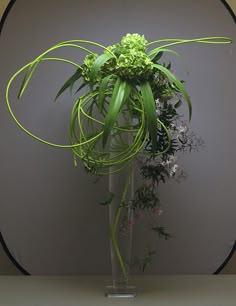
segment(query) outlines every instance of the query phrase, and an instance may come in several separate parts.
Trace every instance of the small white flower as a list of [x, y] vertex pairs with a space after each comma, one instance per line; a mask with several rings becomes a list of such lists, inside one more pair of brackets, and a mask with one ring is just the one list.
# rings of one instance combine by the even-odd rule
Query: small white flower
[[177, 127], [177, 129], [178, 130], [179, 134], [183, 134], [187, 132], [187, 126], [181, 126]]
[[175, 124], [173, 123], [171, 123], [169, 127], [171, 130], [176, 130], [177, 128]]
[[156, 106], [159, 107], [161, 106], [160, 101], [157, 97], [157, 99], [155, 101]]
[[156, 207], [152, 209], [152, 214], [156, 216], [158, 216], [162, 215], [163, 211], [164, 210], [160, 207]]
[[170, 167], [172, 164], [176, 162], [177, 158], [176, 156], [173, 155], [169, 156], [166, 160], [166, 161], [161, 162], [162, 167], [163, 166], [167, 166]]
[[174, 177], [179, 167], [177, 164], [174, 164], [171, 169], [170, 172], [170, 176], [173, 177]]
[[185, 143], [187, 142], [187, 137], [186, 133], [188, 129], [187, 126], [181, 126], [177, 127], [178, 132], [177, 137], [177, 138], [180, 142]]
[[154, 80], [158, 80], [159, 79], [159, 75], [160, 74], [156, 73], [154, 75]]
[[158, 116], [161, 114], [161, 104], [158, 98], [157, 100], [156, 98], [155, 102], [156, 108], [156, 112]]
[[173, 155], [172, 154], [169, 158], [169, 161], [170, 159], [172, 163], [176, 161], [177, 159], [177, 157]]

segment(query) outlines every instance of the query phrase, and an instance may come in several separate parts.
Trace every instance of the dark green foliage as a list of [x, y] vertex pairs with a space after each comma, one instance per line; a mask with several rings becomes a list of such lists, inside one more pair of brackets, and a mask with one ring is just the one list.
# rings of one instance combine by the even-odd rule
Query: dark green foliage
[[135, 210], [137, 208], [145, 210], [146, 209], [151, 209], [155, 207], [159, 204], [159, 200], [157, 196], [151, 188], [145, 185], [143, 185], [136, 190], [135, 194], [135, 198], [132, 204], [132, 206]]
[[128, 264], [129, 268], [133, 270], [135, 269], [139, 270], [137, 271], [145, 272], [147, 266], [151, 264], [153, 260], [153, 256], [156, 255], [156, 251], [154, 250], [150, 251], [148, 251], [146, 256], [142, 258], [140, 258], [136, 256], [132, 257], [131, 261]]
[[170, 239], [172, 236], [173, 235], [171, 235], [165, 231], [165, 228], [161, 226], [162, 227], [158, 226], [154, 226], [156, 227], [152, 227], [152, 230], [156, 231], [159, 237], [160, 238], [166, 240]]
[[75, 72], [65, 83], [61, 88], [57, 94], [55, 98], [55, 102], [59, 96], [66, 90], [70, 87], [72, 89], [73, 86], [76, 81], [81, 77], [82, 73], [82, 69], [80, 68], [78, 68]]

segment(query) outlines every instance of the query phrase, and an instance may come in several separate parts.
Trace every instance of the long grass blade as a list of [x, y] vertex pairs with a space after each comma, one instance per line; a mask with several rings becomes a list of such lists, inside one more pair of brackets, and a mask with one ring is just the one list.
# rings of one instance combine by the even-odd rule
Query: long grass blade
[[81, 77], [82, 73], [82, 69], [80, 68], [78, 68], [75, 72], [64, 84], [60, 89], [56, 96], [54, 101], [56, 101], [61, 94], [67, 89], [70, 87], [72, 91], [72, 87], [77, 80]]
[[[187, 39], [181, 39], [171, 40], [171, 39], [168, 41], [174, 41], [167, 44], [154, 49], [149, 52], [149, 56], [153, 55], [154, 54], [161, 48], [165, 48], [171, 46], [183, 44], [188, 43], [193, 43], [212, 44], [228, 44], [232, 43], [232, 39], [231, 39], [227, 37], [205, 37], [205, 38]], [[147, 44], [147, 46], [157, 42], [159, 41], [157, 41]]]
[[105, 53], [96, 58], [96, 59], [90, 73], [90, 86], [92, 89], [95, 82], [99, 71], [102, 66], [109, 60], [113, 57], [113, 55], [109, 53]]
[[76, 94], [85, 87], [87, 86], [87, 83], [84, 82], [84, 84], [83, 82], [75, 92], [74, 94]]
[[155, 104], [153, 93], [150, 85], [149, 82], [146, 82], [141, 85], [141, 91], [144, 108], [147, 122], [148, 129], [152, 144], [152, 150], [155, 151], [157, 147], [157, 118]]
[[178, 79], [177, 78], [171, 71], [161, 65], [157, 64], [155, 64], [154, 67], [155, 67], [159, 70], [163, 72], [178, 90], [180, 91], [184, 98], [187, 103], [189, 112], [189, 120], [191, 120], [192, 112], [192, 106], [189, 95], [188, 94], [182, 82]]
[[35, 71], [37, 67], [40, 62], [41, 61], [34, 61], [29, 67], [26, 73], [22, 83], [21, 86], [20, 90], [18, 94], [18, 99], [20, 99], [25, 91], [29, 83], [31, 78], [32, 78], [33, 74]]
[[152, 50], [149, 54], [149, 55], [153, 62], [157, 62], [165, 52], [175, 54], [173, 55], [180, 56], [178, 52], [177, 54], [177, 52], [167, 48], [163, 48], [159, 47], [160, 48], [153, 49], [157, 51], [154, 53], [152, 53]]
[[98, 105], [98, 107], [101, 112], [104, 104], [105, 93], [110, 80], [112, 76], [113, 75], [109, 75], [102, 79], [102, 80], [99, 87]]
[[131, 85], [127, 83], [127, 82], [123, 80], [117, 79], [113, 92], [111, 100], [106, 117], [104, 122], [103, 141], [103, 147], [105, 147], [108, 137], [112, 129], [112, 128], [116, 121], [119, 114], [122, 109], [122, 108], [127, 101], [129, 97], [131, 90]]

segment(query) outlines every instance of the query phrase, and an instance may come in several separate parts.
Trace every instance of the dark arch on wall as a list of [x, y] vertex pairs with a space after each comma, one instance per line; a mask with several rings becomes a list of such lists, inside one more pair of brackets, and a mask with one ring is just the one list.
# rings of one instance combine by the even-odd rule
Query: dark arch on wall
[[[6, 8], [0, 21], [0, 35], [1, 33], [1, 32], [3, 28], [4, 24], [9, 13], [14, 4], [15, 4], [16, 0], [11, 0], [7, 6], [7, 8]], [[234, 12], [230, 6], [227, 2], [226, 0], [220, 0], [226, 8], [236, 24], [236, 16]]]
[[[22, 274], [26, 275], [30, 275], [30, 273], [28, 272], [18, 263], [9, 250], [3, 237], [0, 231], [0, 243], [9, 259], [12, 263]], [[11, 0], [7, 6], [4, 12], [0, 21], [0, 36], [2, 31], [2, 30], [9, 13], [14, 5], [16, 1], [17, 0]], [[229, 262], [236, 251], [236, 240], [229, 254], [224, 261], [220, 266], [213, 274], [215, 275], [220, 273], [226, 266]], [[226, 8], [233, 19], [236, 24], [236, 16], [234, 12], [228, 3], [224, 0], [220, 0], [222, 3]]]
[[0, 36], [2, 31], [2, 30], [5, 22], [7, 18], [7, 17], [16, 1], [17, 0], [11, 0], [7, 6], [4, 12], [0, 21]]
[[223, 271], [223, 270], [227, 265], [230, 261], [236, 250], [236, 241], [235, 241], [233, 246], [230, 252], [229, 253], [229, 254], [224, 261], [220, 266], [213, 274], [216, 275]]
[[9, 250], [3, 237], [0, 231], [0, 243], [7, 256], [12, 263], [22, 274], [26, 275], [30, 275], [30, 273], [28, 272], [18, 263]]
[[227, 2], [226, 0], [221, 0], [221, 1], [224, 5], [233, 19], [236, 24], [236, 16], [234, 12], [230, 6]]
[[[24, 275], [30, 275], [16, 260], [13, 256], [8, 248], [6, 243], [3, 237], [1, 231], [0, 233], [0, 243], [7, 256], [13, 265]], [[0, 21], [0, 36], [2, 31], [2, 30], [9, 13], [10, 13], [11, 10], [16, 1], [17, 0], [11, 0], [7, 6], [4, 12]]]

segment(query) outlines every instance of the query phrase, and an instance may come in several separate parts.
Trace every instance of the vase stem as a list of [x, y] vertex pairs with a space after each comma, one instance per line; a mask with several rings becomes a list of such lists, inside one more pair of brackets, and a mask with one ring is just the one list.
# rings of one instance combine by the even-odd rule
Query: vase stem
[[110, 173], [109, 178], [109, 190], [113, 197], [111, 204], [109, 206], [110, 239], [111, 258], [112, 270], [113, 286], [108, 288], [112, 289], [113, 294], [119, 296], [122, 292], [122, 296], [134, 296], [134, 287], [128, 287], [128, 281], [129, 269], [131, 257], [133, 226], [134, 221], [133, 218], [133, 214], [132, 201], [134, 197], [134, 173], [133, 164], [132, 162], [124, 169], [117, 173]]

